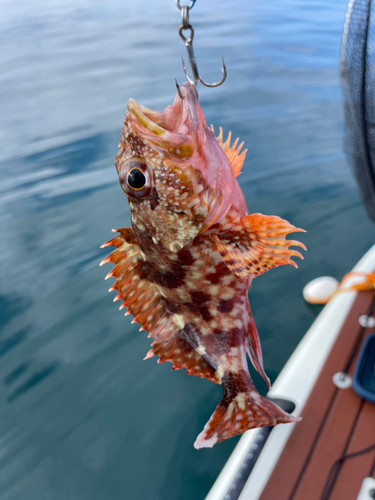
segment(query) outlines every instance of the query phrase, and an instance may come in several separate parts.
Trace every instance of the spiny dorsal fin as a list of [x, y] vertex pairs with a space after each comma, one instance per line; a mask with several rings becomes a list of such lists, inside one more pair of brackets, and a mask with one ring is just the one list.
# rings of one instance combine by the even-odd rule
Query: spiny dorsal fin
[[[220, 146], [223, 150], [231, 164], [235, 177], [237, 177], [240, 175], [247, 151], [247, 149], [240, 153], [244, 142], [243, 142], [236, 148], [239, 140], [238, 137], [230, 148], [231, 132], [229, 132], [227, 139], [225, 143], [223, 143], [223, 132], [221, 126], [220, 128], [219, 136], [216, 138]], [[214, 133], [214, 128], [211, 124], [211, 129]]]

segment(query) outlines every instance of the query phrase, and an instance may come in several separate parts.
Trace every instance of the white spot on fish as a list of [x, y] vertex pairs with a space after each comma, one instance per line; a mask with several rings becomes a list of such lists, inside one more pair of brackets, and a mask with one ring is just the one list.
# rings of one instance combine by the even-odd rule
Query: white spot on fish
[[169, 248], [170, 246], [171, 251], [175, 253], [179, 252], [183, 247], [181, 243], [176, 241], [171, 243], [170, 242]]
[[219, 296], [224, 300], [228, 300], [234, 297], [235, 295], [235, 290], [231, 288], [229, 288], [222, 292], [223, 293]]
[[238, 405], [240, 409], [244, 410], [246, 406], [245, 403], [245, 398], [246, 394], [245, 393], [241, 393], [236, 396], [235, 400]]
[[216, 370], [216, 374], [221, 384], [221, 380], [224, 374], [224, 369], [222, 365], [219, 365], [218, 369]]
[[261, 406], [262, 404], [261, 397], [256, 391], [252, 391], [251, 390], [250, 395], [254, 400], [256, 403], [257, 404]]
[[183, 316], [178, 314], [174, 314], [172, 317], [175, 323], [178, 327], [179, 329], [183, 329], [185, 325], [185, 322]]
[[235, 406], [233, 402], [231, 402], [228, 407], [227, 411], [225, 415], [225, 419], [230, 419]]
[[192, 272], [191, 275], [192, 278], [195, 279], [199, 279], [203, 277], [203, 274], [200, 272]]
[[212, 295], [217, 295], [220, 289], [221, 288], [217, 285], [211, 285], [209, 288], [209, 293]]
[[205, 348], [201, 345], [197, 347], [196, 346], [196, 350], [202, 357], [206, 352]]

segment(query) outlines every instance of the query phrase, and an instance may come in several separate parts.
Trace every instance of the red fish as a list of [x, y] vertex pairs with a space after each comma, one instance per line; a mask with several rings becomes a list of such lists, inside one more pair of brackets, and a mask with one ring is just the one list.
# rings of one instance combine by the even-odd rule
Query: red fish
[[242, 143], [237, 149], [237, 141], [230, 148], [230, 135], [224, 144], [222, 134], [216, 139], [212, 130], [207, 127], [195, 87], [187, 82], [181, 88], [173, 104], [162, 113], [146, 109], [129, 99], [116, 162], [120, 184], [128, 199], [133, 227], [117, 229], [120, 234], [104, 245], [117, 247], [102, 263], [111, 262], [116, 265], [107, 276], [117, 278], [111, 289], [118, 290], [117, 298], [140, 325], [154, 340], [145, 359], [158, 355], [158, 362], [171, 362], [173, 370], [185, 368], [188, 374], [206, 378], [223, 386], [223, 398], [194, 444], [196, 448], [207, 447], [252, 428], [300, 420], [288, 414], [256, 391], [248, 370], [246, 355], [269, 386], [269, 380], [264, 371], [260, 341], [248, 301], [248, 292], [252, 279], [274, 267], [286, 264], [297, 265], [290, 257], [303, 255], [289, 247], [293, 245], [305, 248], [302, 243], [284, 238], [291, 232], [302, 231], [279, 217], [248, 213], [243, 194], [236, 179], [240, 172], [246, 152], [241, 153]]

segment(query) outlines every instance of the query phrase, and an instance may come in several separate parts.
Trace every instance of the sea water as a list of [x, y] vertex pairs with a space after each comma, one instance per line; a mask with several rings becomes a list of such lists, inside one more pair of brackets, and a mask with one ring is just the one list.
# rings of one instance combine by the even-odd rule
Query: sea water
[[[239, 438], [233, 438], [210, 449], [195, 450], [192, 444], [221, 398], [221, 388], [205, 380], [185, 375], [185, 370], [171, 372], [171, 365], [142, 360], [152, 341], [114, 305], [104, 278], [111, 266], [97, 266], [107, 252], [98, 247], [112, 237], [110, 229], [130, 225], [128, 204], [117, 179], [114, 163], [127, 101], [130, 96], [143, 105], [160, 110], [172, 103], [175, 93], [174, 77], [181, 84], [185, 81], [180, 59], [186, 50], [177, 32], [181, 19], [173, 0], [106, 0], [0, 0], [0, 14], [0, 312], [0, 496], [2, 500], [203, 500]], [[198, 0], [189, 17], [195, 31], [194, 45], [201, 77], [209, 82], [221, 79], [221, 55], [228, 68], [228, 80], [218, 89], [197, 88], [207, 122], [244, 141], [249, 152], [239, 181], [251, 212], [279, 215], [308, 232], [297, 236], [309, 247], [297, 270], [288, 265], [255, 279], [249, 298], [261, 337], [267, 374], [274, 380], [319, 311], [304, 303], [301, 290], [310, 279], [327, 274], [340, 279], [373, 243], [373, 227], [362, 208], [357, 189], [342, 151], [343, 117], [339, 83], [339, 47], [346, 6], [345, 0]], [[257, 388], [265, 395], [266, 385], [256, 375]]]

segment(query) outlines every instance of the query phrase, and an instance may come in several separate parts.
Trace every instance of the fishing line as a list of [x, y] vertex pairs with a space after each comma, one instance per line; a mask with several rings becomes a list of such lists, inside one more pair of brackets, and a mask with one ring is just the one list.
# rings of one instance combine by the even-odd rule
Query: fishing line
[[[226, 80], [227, 74], [226, 66], [222, 57], [222, 69], [223, 75], [220, 81], [211, 84], [204, 81], [200, 77], [193, 47], [194, 30], [189, 20], [189, 11], [194, 7], [196, 0], [191, 0], [190, 5], [181, 6], [180, 0], [176, 0], [176, 4], [181, 13], [182, 23], [179, 29], [179, 36], [183, 41], [187, 50], [187, 54], [192, 73], [192, 78], [188, 75], [183, 58], [182, 59], [182, 64], [184, 72], [188, 82], [197, 86], [198, 82], [207, 87], [211, 87], [211, 88], [220, 86]], [[190, 35], [187, 39], [182, 32], [188, 30], [190, 31]], [[178, 85], [176, 80], [176, 85], [180, 96], [182, 99]]]

